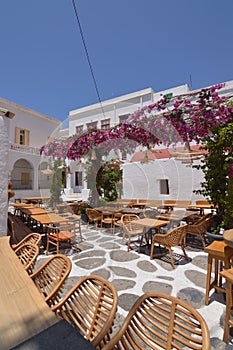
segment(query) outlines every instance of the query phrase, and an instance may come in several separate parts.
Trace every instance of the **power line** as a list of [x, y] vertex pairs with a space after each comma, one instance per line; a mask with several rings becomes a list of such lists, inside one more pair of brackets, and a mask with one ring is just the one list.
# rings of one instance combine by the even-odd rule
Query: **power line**
[[87, 47], [84, 36], [81, 24], [79, 18], [77, 10], [77, 6], [76, 5], [75, 0], [72, 0], [72, 2], [75, 14], [79, 29], [82, 41], [86, 55], [88, 63], [92, 77], [94, 84], [95, 88], [98, 98], [102, 111], [103, 115], [105, 116], [103, 108], [102, 103], [100, 96], [99, 91], [95, 77], [91, 62]]

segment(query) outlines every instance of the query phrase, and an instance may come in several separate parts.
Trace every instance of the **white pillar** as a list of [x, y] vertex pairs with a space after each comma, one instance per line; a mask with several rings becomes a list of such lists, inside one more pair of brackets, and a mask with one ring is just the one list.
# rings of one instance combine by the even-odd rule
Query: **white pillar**
[[9, 141], [9, 119], [7, 114], [10, 113], [9, 117], [13, 118], [14, 114], [4, 110], [0, 109], [0, 141], [1, 139], [0, 148], [0, 211], [1, 215], [0, 216], [0, 236], [4, 236], [7, 235], [7, 227], [8, 205], [8, 171], [5, 170], [9, 168], [8, 163]]

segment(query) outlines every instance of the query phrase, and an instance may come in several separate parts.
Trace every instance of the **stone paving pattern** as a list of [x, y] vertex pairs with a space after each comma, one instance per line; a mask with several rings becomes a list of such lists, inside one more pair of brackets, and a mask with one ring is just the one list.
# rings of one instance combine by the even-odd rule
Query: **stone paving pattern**
[[[114, 327], [114, 331], [117, 331], [131, 307], [140, 295], [153, 290], [173, 295], [187, 302], [197, 309], [206, 320], [210, 330], [211, 340], [211, 349], [223, 350], [224, 349], [233, 349], [233, 338], [231, 338], [229, 344], [222, 343], [223, 330], [225, 319], [225, 298], [223, 293], [210, 293], [210, 301], [208, 306], [205, 305], [205, 285], [207, 261], [207, 254], [203, 252], [203, 248], [186, 247], [186, 251], [190, 261], [186, 261], [182, 256], [182, 251], [178, 247], [173, 250], [177, 263], [175, 269], [172, 268], [167, 255], [163, 258], [154, 258], [152, 261], [147, 254], [137, 253], [136, 249], [136, 245], [132, 245], [132, 250], [127, 252], [126, 242], [122, 242], [122, 235], [119, 228], [114, 234], [107, 229], [97, 230], [92, 226], [82, 225], [82, 231], [84, 239], [78, 246], [81, 252], [69, 250], [63, 251], [72, 259], [73, 267], [70, 276], [67, 281], [65, 287], [65, 293], [72, 287], [81, 276], [92, 274], [99, 275], [111, 281], [115, 286], [117, 290], [119, 298], [119, 305]], [[40, 265], [47, 256], [41, 255], [38, 264]]]

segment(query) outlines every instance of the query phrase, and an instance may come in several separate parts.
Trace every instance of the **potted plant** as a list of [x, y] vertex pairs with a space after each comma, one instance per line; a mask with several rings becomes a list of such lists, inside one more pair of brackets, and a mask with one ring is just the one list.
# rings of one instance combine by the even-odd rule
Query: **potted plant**
[[91, 208], [91, 206], [87, 203], [81, 207], [78, 212], [79, 215], [81, 215], [81, 219], [83, 223], [87, 224], [88, 220], [88, 215], [87, 217], [86, 210], [87, 208]]

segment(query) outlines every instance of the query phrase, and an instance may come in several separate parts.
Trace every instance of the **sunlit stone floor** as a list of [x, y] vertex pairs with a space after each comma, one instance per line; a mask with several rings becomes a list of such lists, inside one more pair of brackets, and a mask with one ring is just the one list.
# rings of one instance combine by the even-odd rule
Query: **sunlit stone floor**
[[[178, 247], [173, 250], [177, 263], [174, 271], [169, 261], [168, 256], [151, 260], [147, 254], [139, 253], [136, 251], [137, 245], [132, 245], [132, 251], [127, 252], [126, 242], [122, 242], [122, 235], [119, 229], [113, 234], [109, 229], [97, 230], [92, 226], [82, 225], [82, 231], [84, 240], [78, 244], [79, 252], [68, 250], [61, 251], [69, 256], [73, 263], [73, 268], [65, 286], [65, 292], [69, 290], [81, 276], [92, 274], [99, 275], [111, 281], [115, 286], [118, 292], [119, 300], [119, 304], [118, 311], [115, 323], [115, 331], [118, 329], [129, 310], [138, 297], [144, 293], [154, 290], [172, 295], [186, 301], [197, 309], [206, 320], [210, 330], [212, 349], [233, 349], [233, 336], [228, 345], [222, 342], [223, 330], [225, 319], [225, 299], [222, 293], [214, 294], [211, 290], [209, 306], [205, 306], [205, 281], [207, 261], [207, 256], [201, 247], [195, 247], [187, 246], [186, 251], [190, 261], [186, 261], [182, 256], [182, 252]], [[47, 256], [41, 254], [37, 265], [40, 265]]]

